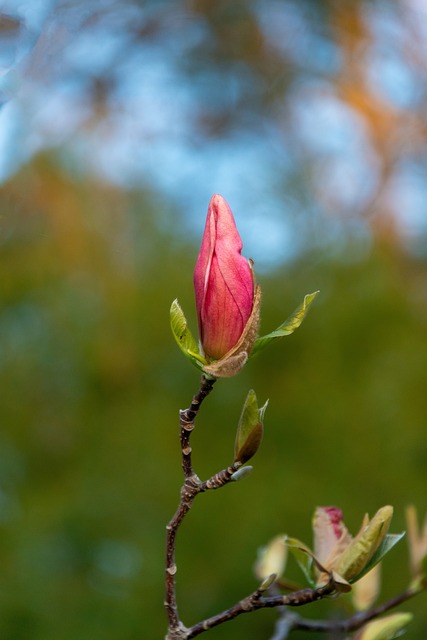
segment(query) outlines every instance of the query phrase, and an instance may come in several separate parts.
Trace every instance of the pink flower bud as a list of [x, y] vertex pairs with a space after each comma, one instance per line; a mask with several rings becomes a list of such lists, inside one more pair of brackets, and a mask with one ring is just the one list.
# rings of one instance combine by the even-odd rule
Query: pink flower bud
[[254, 286], [252, 270], [248, 260], [241, 255], [242, 243], [230, 208], [222, 196], [214, 194], [209, 204], [206, 223], [201, 247], [194, 271], [194, 281], [200, 340], [205, 356], [210, 359], [217, 360], [223, 357], [239, 340], [251, 315], [254, 298]]
[[343, 515], [341, 509], [333, 506], [318, 507], [315, 512], [313, 520], [314, 544], [314, 550], [316, 558], [328, 569], [332, 569], [337, 557], [345, 550], [352, 539], [343, 521]]
[[324, 507], [323, 510], [327, 515], [334, 534], [337, 539], [341, 538], [342, 533], [343, 515], [342, 510], [336, 507], [331, 506], [329, 507]]

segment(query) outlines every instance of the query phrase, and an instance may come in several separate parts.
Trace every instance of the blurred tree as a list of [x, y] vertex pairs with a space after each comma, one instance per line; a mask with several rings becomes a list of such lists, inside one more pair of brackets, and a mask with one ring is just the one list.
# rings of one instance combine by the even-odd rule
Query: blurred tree
[[[415, 0], [335, 2], [114, 2], [4, 3], [0, 54], [3, 66], [0, 150], [2, 175], [7, 177], [0, 198], [0, 561], [0, 635], [11, 640], [160, 637], [164, 628], [162, 567], [164, 526], [175, 507], [180, 481], [177, 412], [197, 389], [198, 376], [176, 350], [168, 325], [169, 304], [177, 296], [192, 316], [192, 271], [207, 204], [212, 191], [224, 192], [232, 205], [264, 289], [263, 330], [274, 328], [300, 301], [303, 293], [319, 288], [322, 293], [301, 331], [255, 361], [231, 383], [217, 386], [194, 435], [195, 465], [203, 477], [230, 463], [240, 407], [249, 387], [254, 387], [261, 402], [270, 397], [265, 436], [252, 478], [198, 503], [183, 532], [192, 543], [179, 547], [179, 596], [184, 617], [194, 621], [229, 605], [256, 583], [251, 573], [257, 547], [281, 530], [308, 539], [311, 513], [316, 505], [335, 503], [344, 509], [348, 523], [355, 529], [363, 512], [391, 501], [396, 507], [395, 530], [404, 529], [403, 508], [410, 501], [425, 511], [426, 321], [426, 59], [425, 8]], [[212, 632], [212, 637], [269, 637], [276, 614], [267, 611]], [[390, 596], [409, 574], [402, 542], [385, 567], [385, 593]], [[422, 601], [412, 603], [417, 615], [411, 637], [423, 639], [427, 615]], [[323, 615], [323, 602], [313, 608], [313, 615]], [[217, 527], [228, 532], [226, 540], [217, 536]]]

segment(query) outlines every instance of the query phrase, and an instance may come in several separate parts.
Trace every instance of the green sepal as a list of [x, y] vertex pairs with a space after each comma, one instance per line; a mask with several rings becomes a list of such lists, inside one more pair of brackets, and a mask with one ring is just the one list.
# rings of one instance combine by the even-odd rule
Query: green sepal
[[398, 534], [387, 534], [374, 554], [367, 564], [363, 568], [361, 572], [355, 577], [350, 579], [349, 582], [353, 583], [359, 580], [378, 564], [389, 551], [405, 536], [405, 532]]
[[203, 366], [207, 364], [207, 362], [201, 353], [197, 343], [189, 330], [187, 321], [183, 311], [176, 298], [172, 303], [170, 310], [170, 321], [172, 332], [179, 347], [186, 357], [199, 369], [203, 369]]
[[300, 326], [305, 317], [309, 308], [320, 291], [315, 291], [315, 292], [305, 295], [303, 302], [277, 329], [266, 335], [259, 338], [255, 341], [251, 356], [267, 346], [271, 341], [291, 334]]
[[350, 583], [337, 573], [333, 570], [330, 574], [330, 581], [332, 582], [335, 589], [338, 593], [347, 593], [351, 591], [352, 587]]
[[286, 537], [285, 538], [285, 542], [305, 576], [311, 587], [315, 587], [316, 582], [314, 578], [313, 557], [312, 551], [302, 542], [295, 538]]
[[257, 398], [254, 391], [250, 390], [246, 398], [240, 419], [236, 435], [234, 454], [234, 462], [246, 463], [255, 455], [261, 443], [263, 435], [263, 418], [268, 402], [268, 401], [260, 408], [258, 408]]

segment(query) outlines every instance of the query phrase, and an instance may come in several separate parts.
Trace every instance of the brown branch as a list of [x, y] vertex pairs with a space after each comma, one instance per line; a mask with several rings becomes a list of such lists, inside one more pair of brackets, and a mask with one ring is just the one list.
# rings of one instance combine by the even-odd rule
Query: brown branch
[[369, 611], [357, 614], [350, 619], [350, 623], [348, 627], [348, 631], [353, 631], [359, 629], [362, 625], [396, 607], [422, 592], [423, 588], [417, 590], [409, 588], [397, 595], [374, 608]]
[[[285, 595], [266, 597], [262, 597], [262, 591], [258, 590], [242, 600], [228, 610], [224, 611], [193, 626], [186, 631], [185, 640], [189, 640], [214, 627], [229, 621], [245, 613], [250, 613], [262, 608], [285, 607], [299, 607], [319, 600], [334, 593], [334, 585], [330, 583], [322, 587], [315, 589], [304, 589]], [[286, 638], [290, 631], [299, 630], [330, 633], [337, 632], [351, 632], [360, 629], [363, 625], [418, 594], [421, 590], [408, 589], [397, 596], [368, 611], [359, 613], [345, 620], [339, 621], [334, 620], [330, 621], [314, 620], [305, 619], [293, 614], [292, 617], [288, 616], [287, 624], [283, 626], [283, 636], [275, 634], [275, 638], [281, 637]]]
[[357, 613], [347, 619], [338, 621], [337, 620], [329, 621], [304, 619], [294, 614], [290, 617], [285, 610], [283, 614], [283, 625], [278, 622], [276, 633], [271, 640], [285, 640], [290, 632], [294, 630], [317, 632], [346, 634], [360, 629], [367, 623], [410, 599], [422, 591], [422, 589], [416, 590], [409, 588], [400, 594], [373, 608], [367, 611]]
[[316, 589], [305, 589], [285, 595], [267, 597], [263, 597], [263, 591], [257, 590], [239, 602], [231, 608], [201, 622], [188, 629], [185, 638], [189, 640], [214, 627], [222, 624], [237, 617], [242, 614], [249, 613], [262, 608], [269, 608], [283, 606], [297, 607], [317, 601], [334, 592], [334, 585], [331, 583]]
[[229, 483], [232, 479], [233, 474], [238, 470], [242, 463], [233, 463], [233, 464], [213, 476], [200, 484], [200, 492], [217, 489], [222, 487]]
[[201, 490], [201, 481], [193, 471], [191, 452], [190, 439], [200, 407], [203, 401], [212, 390], [216, 380], [202, 375], [200, 390], [193, 397], [190, 407], [180, 411], [180, 437], [182, 457], [182, 467], [185, 479], [181, 492], [180, 504], [175, 514], [167, 526], [165, 577], [165, 605], [168, 621], [169, 630], [167, 640], [177, 640], [185, 637], [186, 630], [179, 618], [176, 597], [176, 581], [175, 577], [177, 569], [175, 561], [175, 549], [177, 532], [183, 520], [190, 509], [195, 497]]
[[[257, 590], [230, 608], [189, 628], [185, 627], [179, 618], [176, 597], [176, 570], [175, 557], [176, 535], [181, 524], [191, 507], [196, 496], [200, 493], [225, 486], [233, 479], [233, 475], [241, 465], [234, 463], [202, 483], [193, 469], [191, 453], [190, 439], [201, 404], [214, 387], [215, 379], [202, 376], [200, 391], [193, 397], [190, 407], [180, 411], [180, 437], [184, 478], [180, 501], [177, 511], [167, 526], [165, 587], [166, 591], [165, 606], [168, 619], [168, 633], [165, 640], [189, 640], [244, 613], [249, 613], [262, 608], [284, 607], [297, 607], [317, 601], [335, 592], [335, 586], [332, 579], [328, 584], [316, 589], [301, 589], [285, 595], [271, 595], [265, 598], [263, 589]], [[401, 594], [366, 612], [358, 613], [346, 620], [338, 621], [324, 621], [304, 619], [295, 614], [287, 615], [284, 610], [282, 618], [286, 624], [276, 627], [276, 640], [285, 639], [292, 630], [345, 633], [357, 630], [371, 620], [395, 607], [416, 595], [422, 590], [408, 589]]]
[[203, 375], [201, 381], [201, 386], [199, 391], [193, 398], [189, 408], [180, 411], [180, 436], [182, 456], [182, 466], [185, 478], [189, 478], [194, 474], [192, 466], [190, 439], [191, 433], [195, 426], [195, 421], [201, 405], [203, 401], [212, 390], [216, 380], [213, 378], [208, 378]]

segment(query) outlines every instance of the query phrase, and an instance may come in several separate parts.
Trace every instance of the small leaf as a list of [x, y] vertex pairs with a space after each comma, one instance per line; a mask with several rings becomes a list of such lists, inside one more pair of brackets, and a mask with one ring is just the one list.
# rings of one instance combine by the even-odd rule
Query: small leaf
[[355, 636], [355, 640], [392, 640], [400, 636], [407, 624], [413, 619], [413, 615], [411, 613], [399, 612], [372, 621], [366, 624]]
[[370, 562], [386, 538], [391, 520], [393, 515], [393, 507], [390, 505], [386, 505], [377, 511], [370, 521], [367, 514], [366, 514], [359, 532], [342, 553], [335, 566], [336, 571], [350, 582], [353, 582], [365, 572], [366, 567], [370, 566]]
[[239, 462], [243, 464], [250, 460], [256, 453], [261, 443], [263, 435], [263, 418], [268, 402], [268, 401], [259, 409], [255, 392], [250, 390], [245, 401], [238, 427], [236, 436], [234, 458], [234, 462]]
[[183, 311], [176, 298], [171, 305], [170, 314], [170, 321], [172, 332], [179, 347], [184, 354], [197, 368], [202, 369], [207, 363], [205, 359], [200, 352], [199, 347], [192, 335], [188, 327], [188, 324]]
[[301, 324], [310, 306], [320, 291], [318, 291], [305, 295], [303, 303], [288, 317], [288, 319], [275, 330], [267, 335], [260, 337], [255, 341], [251, 356], [268, 345], [272, 340], [289, 335], [295, 331]]
[[372, 557], [360, 573], [355, 577], [350, 580], [351, 583], [355, 582], [361, 578], [377, 565], [382, 559], [404, 536], [406, 532], [403, 532], [399, 534], [387, 534], [382, 542]]
[[313, 575], [313, 554], [309, 548], [297, 539], [288, 537], [286, 535], [285, 540], [289, 550], [292, 554], [303, 572], [307, 580], [313, 588], [315, 585], [315, 581]]

